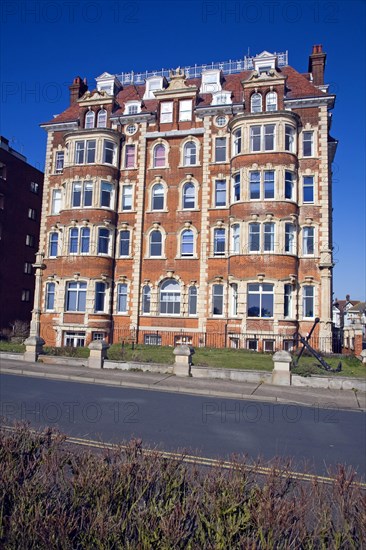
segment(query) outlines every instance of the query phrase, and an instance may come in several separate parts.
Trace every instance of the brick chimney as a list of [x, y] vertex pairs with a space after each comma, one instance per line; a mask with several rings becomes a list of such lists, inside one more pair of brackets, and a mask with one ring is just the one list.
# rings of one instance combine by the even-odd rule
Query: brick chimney
[[69, 86], [70, 94], [70, 105], [73, 105], [88, 89], [87, 83], [86, 79], [82, 80], [80, 76], [76, 76], [78, 77], [75, 77], [71, 86]]
[[326, 55], [322, 49], [322, 45], [314, 45], [313, 48], [312, 53], [309, 57], [309, 66], [308, 71], [312, 74], [313, 80], [313, 84], [316, 86], [320, 86], [324, 84], [324, 71], [325, 67]]

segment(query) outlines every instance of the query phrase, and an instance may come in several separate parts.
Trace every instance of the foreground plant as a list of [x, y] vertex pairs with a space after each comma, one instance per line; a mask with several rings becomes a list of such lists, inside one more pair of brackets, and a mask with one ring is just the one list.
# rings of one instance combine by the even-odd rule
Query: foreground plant
[[229, 468], [185, 465], [184, 454], [174, 460], [165, 458], [157, 451], [144, 449], [139, 441], [133, 440], [123, 447], [96, 453], [75, 448], [68, 444], [64, 435], [52, 430], [34, 432], [24, 425], [17, 425], [12, 432], [0, 428], [0, 547], [8, 549], [119, 549], [244, 549], [360, 549], [366, 545], [366, 490], [357, 481], [355, 474], [341, 466], [333, 472], [333, 481], [327, 485], [315, 478], [306, 482], [292, 478], [291, 464], [275, 462], [264, 477], [260, 461], [250, 466], [247, 460], [234, 459]]

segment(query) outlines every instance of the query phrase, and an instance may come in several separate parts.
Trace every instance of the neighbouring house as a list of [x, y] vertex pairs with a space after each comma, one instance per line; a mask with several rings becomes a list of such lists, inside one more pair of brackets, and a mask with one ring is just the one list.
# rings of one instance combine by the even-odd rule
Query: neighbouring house
[[244, 347], [255, 350], [291, 349], [294, 332], [308, 333], [316, 317], [320, 318], [313, 340], [318, 348], [329, 352], [332, 347], [332, 164], [338, 143], [330, 134], [334, 98], [324, 81], [326, 55], [319, 44], [313, 47], [306, 73], [289, 66], [288, 53], [263, 53], [235, 61], [141, 73], [103, 74], [96, 78], [96, 89], [89, 90], [86, 81], [77, 76], [70, 87], [70, 107], [42, 126], [48, 133], [42, 226], [36, 265], [37, 294], [35, 298], [31, 333], [41, 335], [47, 344], [83, 346], [95, 338], [117, 343], [131, 334], [143, 344], [174, 344], [182, 341], [196, 345]]
[[14, 321], [30, 322], [34, 299], [35, 280], [33, 266], [39, 242], [44, 173], [27, 163], [26, 157], [11, 147], [8, 139], [0, 135], [0, 282], [0, 330], [5, 332], [9, 331]]

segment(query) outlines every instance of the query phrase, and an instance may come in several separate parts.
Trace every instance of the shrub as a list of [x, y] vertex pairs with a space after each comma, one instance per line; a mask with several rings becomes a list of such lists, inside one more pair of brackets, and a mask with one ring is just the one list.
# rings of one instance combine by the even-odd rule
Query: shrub
[[330, 484], [324, 484], [315, 478], [311, 481], [300, 481], [291, 477], [291, 463], [274, 462], [265, 477], [261, 473], [261, 462], [253, 464], [244, 459], [234, 458], [232, 467], [225, 469], [221, 467], [202, 468], [184, 464], [184, 454], [174, 460], [165, 458], [155, 450], [144, 449], [140, 440], [132, 440], [126, 446], [96, 454], [65, 445], [65, 436], [55, 431], [32, 432], [26, 425], [18, 425], [12, 433], [0, 427], [0, 547], [8, 549], [28, 548], [47, 549], [119, 548], [134, 549], [266, 549], [320, 549], [324, 548], [350, 549], [363, 548], [366, 541], [366, 491], [357, 483], [354, 472], [339, 465]]

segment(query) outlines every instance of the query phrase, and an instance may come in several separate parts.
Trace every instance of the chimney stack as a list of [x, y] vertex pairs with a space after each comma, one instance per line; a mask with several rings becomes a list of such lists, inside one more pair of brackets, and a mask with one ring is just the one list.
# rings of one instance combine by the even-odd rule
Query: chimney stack
[[75, 77], [72, 84], [69, 88], [70, 92], [70, 105], [73, 105], [88, 89], [86, 78], [85, 77], [83, 81], [80, 76], [76, 76], [78, 77]]
[[322, 49], [322, 45], [314, 45], [313, 48], [312, 53], [309, 58], [309, 63], [308, 72], [312, 74], [313, 80], [313, 85], [318, 86], [324, 85], [324, 71], [325, 67], [326, 55]]

